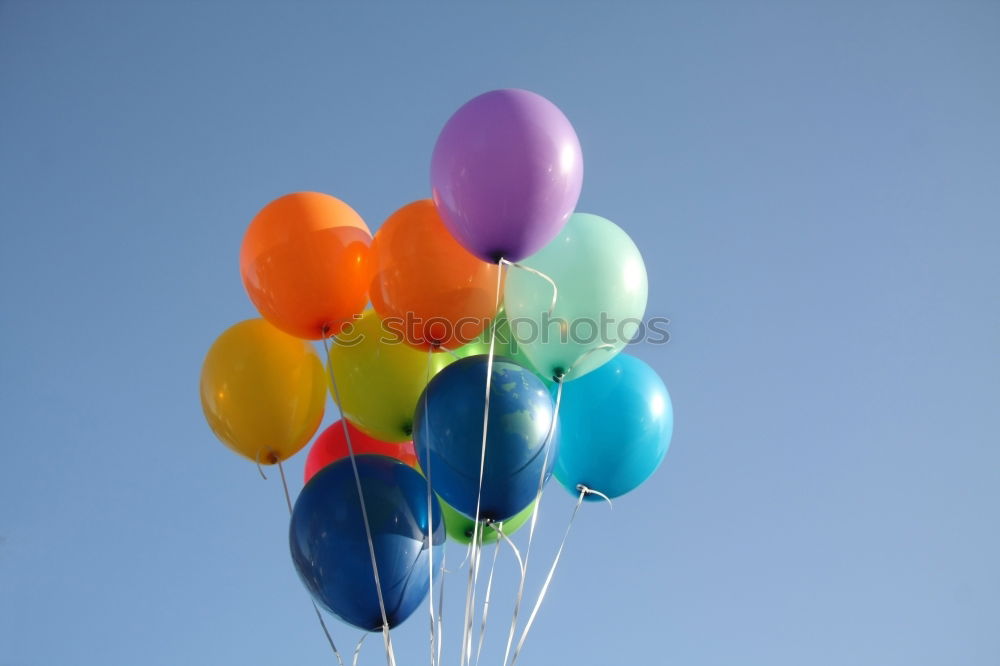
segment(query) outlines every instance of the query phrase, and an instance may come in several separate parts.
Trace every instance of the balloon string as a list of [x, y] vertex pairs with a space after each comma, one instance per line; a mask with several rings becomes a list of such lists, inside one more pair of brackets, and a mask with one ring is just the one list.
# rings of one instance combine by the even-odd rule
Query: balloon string
[[[437, 624], [435, 614], [433, 593], [434, 587], [434, 570], [432, 534], [433, 526], [432, 468], [431, 455], [428, 442], [428, 448], [426, 456], [426, 492], [427, 514], [427, 535], [429, 586], [428, 605], [430, 624], [430, 638], [429, 645], [431, 666], [435, 666], [435, 659], [437, 635]], [[426, 370], [426, 384], [430, 383], [431, 377], [433, 354], [433, 348], [429, 348], [427, 357]], [[429, 416], [428, 399], [429, 393], [424, 396], [424, 427], [430, 428], [428, 421]]]
[[[495, 545], [494, 554], [490, 569], [485, 595], [480, 628], [478, 645], [476, 655], [476, 666], [479, 664], [487, 627], [487, 621], [490, 604], [492, 586], [498, 557], [500, 549], [499, 539]], [[502, 526], [502, 522], [497, 524]]]
[[506, 664], [511, 652], [516, 631], [527, 578], [527, 570], [538, 519], [551, 449], [551, 440], [557, 427], [563, 391], [563, 383], [564, 375], [559, 374], [554, 377], [557, 387], [552, 419], [546, 441], [545, 456], [537, 488], [535, 502], [529, 527], [529, 532], [519, 584], [514, 606], [503, 663]]
[[374, 579], [383, 623], [382, 631], [388, 666], [396, 666], [396, 662], [389, 628], [389, 624], [380, 579], [372, 534], [364, 495], [351, 438], [347, 423], [346, 416], [343, 412], [342, 403], [332, 364], [329, 345], [327, 341], [328, 327], [324, 326], [322, 339], [327, 361], [327, 368], [334, 394], [334, 398], [341, 411], [341, 421], [346, 441], [360, 503]]
[[[444, 600], [446, 564], [447, 544], [442, 549], [442, 557], [439, 575], [440, 580], [439, 587], [438, 605], [436, 626], [437, 626], [436, 634], [437, 638], [436, 653], [436, 659], [438, 666], [440, 666], [441, 661], [443, 638], [443, 616]], [[431, 593], [433, 596], [433, 590], [431, 587]]]
[[259, 473], [262, 479], [266, 481], [268, 478], [265, 474], [262, 468], [260, 461], [260, 449], [258, 449], [256, 453], [255, 460], [256, 465]]
[[481, 561], [483, 532], [477, 534], [474, 527], [474, 540], [472, 544], [469, 587], [467, 589], [465, 624], [463, 631], [463, 640], [461, 658], [461, 664], [471, 664], [473, 639], [472, 635], [475, 612], [475, 591], [478, 585], [479, 568]]
[[286, 478], [281, 460], [277, 460], [277, 465], [279, 469], [280, 477], [287, 507], [291, 516], [293, 510]]
[[462, 357], [453, 350], [447, 348], [442, 346], [436, 348], [447, 353], [452, 356], [456, 360], [460, 360]]
[[588, 495], [595, 495], [601, 498], [608, 504], [610, 509], [613, 510], [614, 506], [612, 501], [610, 497], [604, 493], [590, 488], [582, 484], [578, 484], [577, 489], [584, 493]]
[[508, 544], [512, 550], [517, 560], [520, 572], [524, 575], [524, 562], [519, 550], [512, 540], [510, 540], [508, 536], [502, 532], [501, 526], [496, 529], [500, 540]]
[[465, 556], [460, 564], [454, 569], [444, 569], [444, 573], [452, 574], [456, 573], [463, 568], [470, 558], [471, 554], [472, 547], [472, 543], [470, 540], [468, 547], [466, 548], [466, 552]]
[[594, 353], [600, 351], [615, 351], [615, 345], [609, 343], [605, 343], [586, 351], [576, 358], [566, 371], [564, 372], [563, 377], [568, 377], [579, 364]]
[[[479, 546], [481, 533], [480, 518], [483, 482], [484, 478], [489, 416], [490, 398], [496, 339], [496, 318], [490, 325], [490, 339], [485, 386], [485, 392], [479, 480], [473, 530], [473, 544]], [[472, 560], [470, 564], [466, 596], [466, 605], [462, 644], [463, 648], [460, 664], [464, 666], [471, 658], [471, 638], [475, 601], [475, 588], [478, 576], [480, 548], [474, 547]], [[495, 310], [499, 309], [501, 301], [501, 291], [504, 274], [504, 267], [502, 262], [498, 268], [495, 298]]]
[[573, 524], [586, 495], [591, 494], [600, 495], [610, 503], [610, 498], [581, 484], [576, 487], [580, 492], [579, 496], [557, 552], [540, 591], [537, 599], [519, 640], [510, 662], [511, 666], [515, 665], [529, 632], [532, 627], [542, 603], [546, 596], [567, 542]]
[[549, 317], [554, 313], [558, 298], [558, 288], [554, 280], [548, 275], [538, 270], [519, 263], [514, 262], [501, 258], [499, 262], [501, 266], [506, 265], [515, 267], [537, 276], [548, 282], [552, 289], [552, 299], [548, 311]]
[[[310, 600], [311, 604], [328, 643], [337, 659], [340, 666], [344, 666], [344, 661], [320, 612], [318, 607], [314, 601]], [[270, 451], [278, 466], [287, 507], [290, 515], [293, 513], [292, 504], [286, 478], [284, 472], [282, 462]], [[263, 478], [267, 481], [267, 477], [264, 474], [259, 461], [259, 450], [256, 459], [258, 470]]]
[[357, 644], [353, 653], [352, 666], [358, 666], [358, 661], [361, 649], [368, 634], [367, 633], [363, 633]]
[[312, 606], [322, 629], [327, 640], [337, 659], [340, 666], [344, 666], [344, 661], [336, 646], [318, 607], [315, 602], [312, 602]]

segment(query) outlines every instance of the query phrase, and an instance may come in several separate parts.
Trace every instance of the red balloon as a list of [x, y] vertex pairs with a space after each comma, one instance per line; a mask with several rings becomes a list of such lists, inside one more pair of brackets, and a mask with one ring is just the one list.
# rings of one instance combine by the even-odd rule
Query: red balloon
[[[304, 478], [306, 483], [318, 472], [327, 465], [348, 456], [350, 452], [344, 432], [343, 420], [338, 420], [323, 431], [316, 439], [309, 450], [305, 464]], [[377, 454], [395, 458], [419, 470], [418, 461], [412, 441], [393, 443], [378, 440], [364, 433], [348, 421], [346, 421], [352, 447], [355, 455], [366, 454]]]

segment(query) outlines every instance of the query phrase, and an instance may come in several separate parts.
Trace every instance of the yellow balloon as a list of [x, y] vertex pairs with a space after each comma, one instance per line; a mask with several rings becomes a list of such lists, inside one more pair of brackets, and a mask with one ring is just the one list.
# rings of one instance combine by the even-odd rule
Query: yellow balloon
[[200, 383], [201, 402], [206, 419], [217, 437], [234, 451], [247, 458], [265, 464], [272, 464], [290, 457], [303, 448], [318, 428], [323, 417], [326, 396], [325, 373], [321, 360], [309, 343], [286, 334], [262, 319], [252, 319], [236, 324], [224, 332], [212, 345], [203, 364]]
[[329, 353], [329, 369], [339, 391], [339, 398], [331, 383], [331, 391], [344, 416], [360, 429], [375, 438], [391, 442], [400, 442], [412, 439], [413, 415], [420, 396], [430, 378], [452, 361], [453, 357], [446, 352], [433, 352], [418, 350], [405, 343], [399, 335], [385, 326], [374, 311], [369, 309], [335, 338]]

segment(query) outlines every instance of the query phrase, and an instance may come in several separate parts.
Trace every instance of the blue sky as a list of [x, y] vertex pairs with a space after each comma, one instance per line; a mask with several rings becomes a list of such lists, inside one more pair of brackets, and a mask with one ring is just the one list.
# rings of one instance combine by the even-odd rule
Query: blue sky
[[[527, 87], [563, 108], [580, 135], [587, 170], [579, 209], [616, 220], [645, 253], [650, 285], [649, 315], [671, 318], [671, 342], [631, 350], [658, 370], [675, 398], [676, 428], [672, 447], [658, 475], [614, 506], [585, 505], [522, 664], [682, 664], [689, 666], [983, 665], [1000, 659], [1000, 556], [997, 407], [1000, 396], [1000, 5], [994, 2], [524, 2], [486, 3], [184, 2], [69, 2], [0, 1], [0, 410], [4, 463], [0, 468], [0, 665], [332, 663], [289, 558], [281, 488], [216, 442], [201, 417], [196, 384], [203, 355], [218, 332], [255, 313], [240, 285], [237, 254], [244, 227], [264, 202], [292, 190], [315, 189], [346, 199], [375, 228], [397, 207], [428, 195], [430, 150], [443, 121], [464, 101], [490, 88]], [[554, 484], [546, 495], [532, 583], [537, 586], [573, 501]], [[401, 666], [426, 662], [426, 619], [419, 614], [394, 633]], [[483, 664], [495, 664], [505, 606], [497, 605]], [[513, 596], [513, 561], [504, 557], [497, 573], [497, 598]], [[382, 664], [376, 639], [363, 652], [362, 664]], [[345, 648], [358, 634], [334, 622], [335, 635]], [[456, 645], [458, 604], [451, 606], [450, 640]], [[300, 457], [287, 465], [293, 482], [301, 477]]]

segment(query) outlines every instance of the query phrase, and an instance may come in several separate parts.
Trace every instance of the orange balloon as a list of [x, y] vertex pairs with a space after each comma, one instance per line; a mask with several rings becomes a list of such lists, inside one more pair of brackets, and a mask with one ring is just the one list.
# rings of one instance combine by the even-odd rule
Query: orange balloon
[[370, 231], [360, 216], [347, 204], [331, 196], [315, 192], [296, 192], [276, 199], [263, 208], [252, 221], [244, 236], [240, 255], [241, 273], [248, 295], [263, 317], [280, 329], [299, 338], [314, 340], [337, 333], [348, 322], [362, 311], [367, 303], [370, 278], [368, 259], [371, 242]]
[[450, 235], [430, 198], [406, 205], [391, 215], [376, 233], [371, 248], [372, 279], [370, 293], [373, 307], [387, 327], [412, 346], [423, 349], [442, 347], [453, 350], [477, 338], [497, 312], [497, 295], [498, 265], [483, 261], [466, 250]]

